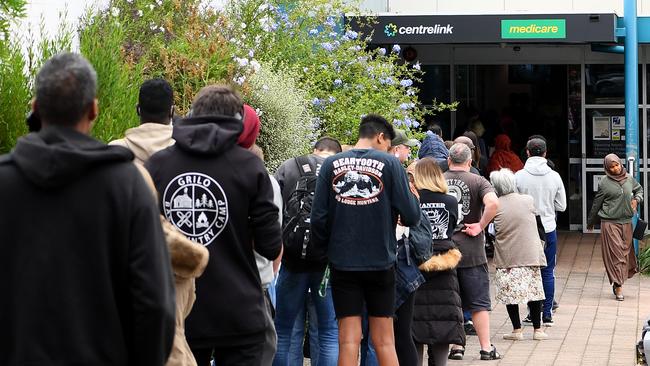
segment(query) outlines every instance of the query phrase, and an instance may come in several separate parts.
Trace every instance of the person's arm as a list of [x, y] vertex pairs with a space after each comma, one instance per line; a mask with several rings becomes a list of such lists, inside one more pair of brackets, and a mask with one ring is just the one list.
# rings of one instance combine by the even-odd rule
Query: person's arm
[[496, 215], [499, 206], [499, 202], [497, 197], [494, 192], [488, 192], [483, 197], [483, 201], [484, 209], [481, 217], [479, 222], [475, 223], [465, 224], [465, 229], [461, 230], [468, 235], [473, 237], [479, 235], [483, 231]]
[[285, 180], [286, 161], [279, 166], [274, 176], [275, 179], [279, 185], [281, 193], [282, 192], [284, 192]]
[[594, 225], [598, 220], [598, 213], [604, 201], [605, 197], [604, 191], [602, 187], [602, 180], [599, 184], [598, 190], [593, 202], [592, 207], [588, 216], [587, 226], [587, 230], [593, 230]]
[[133, 193], [131, 202], [129, 247], [128, 256], [128, 286], [131, 305], [130, 316], [124, 321], [131, 326], [128, 348], [135, 351], [131, 353], [133, 357], [128, 364], [139, 365], [164, 365], [171, 351], [175, 329], [175, 300], [174, 281], [171, 266], [171, 262], [160, 221], [158, 210], [150, 192], [139, 174], [133, 183]]
[[328, 228], [329, 210], [329, 206], [330, 196], [328, 178], [329, 174], [328, 170], [329, 164], [323, 163], [321, 170], [317, 177], [317, 179], [310, 217], [311, 229], [311, 239], [314, 245], [314, 247], [319, 248], [319, 252], [326, 253], [329, 242], [329, 232]]
[[567, 203], [566, 198], [566, 194], [563, 182], [562, 181], [558, 173], [556, 176], [558, 183], [557, 182], [558, 189], [556, 193], [554, 201], [554, 205], [555, 211], [562, 212], [566, 211]]
[[393, 169], [392, 173], [392, 197], [393, 207], [400, 215], [400, 220], [402, 225], [411, 227], [418, 225], [421, 216], [420, 214], [421, 210], [419, 206], [417, 195], [416, 197], [417, 192], [414, 187], [412, 187], [408, 180], [405, 170], [400, 165], [396, 165], [397, 168]]
[[256, 172], [257, 185], [256, 190], [249, 203], [249, 221], [253, 236], [254, 248], [257, 253], [269, 260], [274, 260], [280, 255], [282, 247], [282, 236], [278, 208], [273, 201], [273, 190], [270, 178], [261, 160], [255, 159], [249, 163]]

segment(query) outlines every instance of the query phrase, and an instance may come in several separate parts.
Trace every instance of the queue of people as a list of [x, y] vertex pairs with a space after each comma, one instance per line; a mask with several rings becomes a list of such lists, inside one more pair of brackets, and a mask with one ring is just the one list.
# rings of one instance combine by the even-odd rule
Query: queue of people
[[[77, 54], [63, 53], [46, 62], [37, 75], [33, 111], [42, 125], [20, 139], [12, 153], [0, 157], [1, 201], [0, 226], [5, 234], [0, 270], [9, 280], [0, 287], [7, 296], [0, 303], [0, 319], [7, 329], [0, 341], [0, 364], [193, 365], [259, 365], [292, 366], [302, 362], [304, 333], [309, 333], [311, 365], [359, 365], [396, 365], [423, 365], [426, 353], [429, 365], [441, 366], [464, 357], [468, 322], [478, 337], [480, 360], [499, 360], [502, 356], [490, 340], [490, 273], [485, 248], [485, 229], [493, 222], [496, 233], [494, 262], [495, 302], [505, 305], [514, 330], [502, 338], [518, 342], [525, 339], [518, 305], [526, 303], [535, 341], [549, 338], [544, 328], [552, 326], [557, 239], [555, 214], [567, 208], [561, 177], [548, 165], [546, 141], [535, 136], [527, 142], [525, 164], [511, 151], [508, 135], [497, 135], [498, 149], [490, 158], [480, 136], [485, 131], [479, 123], [447, 145], [435, 127], [427, 133], [414, 163], [404, 166], [420, 144], [376, 113], [361, 117], [356, 145], [344, 149], [337, 140], [325, 136], [315, 143], [312, 153], [286, 160], [273, 175], [264, 167], [262, 150], [254, 143], [263, 127], [254, 109], [244, 104], [239, 94], [227, 85], [207, 85], [194, 96], [190, 114], [174, 120], [173, 91], [164, 79], [151, 79], [142, 84], [135, 113], [142, 123], [107, 145], [88, 136], [98, 114], [96, 74], [91, 64]], [[615, 298], [623, 301], [622, 286], [637, 270], [631, 240], [631, 219], [644, 193], [613, 153], [605, 158], [605, 173], [590, 215], [589, 228], [601, 220], [604, 262]], [[30, 210], [29, 223], [18, 213]]]

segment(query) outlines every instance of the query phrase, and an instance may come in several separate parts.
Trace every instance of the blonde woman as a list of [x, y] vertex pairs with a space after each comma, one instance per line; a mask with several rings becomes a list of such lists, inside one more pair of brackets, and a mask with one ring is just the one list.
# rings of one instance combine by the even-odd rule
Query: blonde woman
[[422, 365], [424, 344], [428, 345], [429, 363], [438, 366], [446, 366], [449, 344], [465, 345], [465, 337], [458, 280], [455, 269], [462, 255], [451, 239], [457, 220], [458, 203], [455, 197], [447, 194], [448, 188], [441, 170], [433, 158], [425, 158], [417, 162], [413, 172], [415, 184], [420, 196], [420, 206], [428, 216], [432, 229], [432, 239], [433, 257], [419, 267], [427, 281], [416, 290], [412, 331], [419, 357], [419, 365]]

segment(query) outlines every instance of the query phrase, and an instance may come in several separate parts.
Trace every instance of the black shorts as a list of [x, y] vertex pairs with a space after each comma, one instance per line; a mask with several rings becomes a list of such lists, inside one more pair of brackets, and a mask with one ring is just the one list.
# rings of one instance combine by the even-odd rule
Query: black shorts
[[331, 281], [332, 293], [336, 317], [341, 318], [351, 316], [362, 316], [365, 303], [369, 316], [376, 317], [393, 317], [395, 312], [394, 304], [395, 302], [395, 272], [394, 268], [378, 271], [341, 271], [331, 268]]
[[458, 280], [463, 310], [472, 312], [481, 311], [490, 311], [491, 307], [489, 275], [487, 264], [476, 266], [456, 269]]

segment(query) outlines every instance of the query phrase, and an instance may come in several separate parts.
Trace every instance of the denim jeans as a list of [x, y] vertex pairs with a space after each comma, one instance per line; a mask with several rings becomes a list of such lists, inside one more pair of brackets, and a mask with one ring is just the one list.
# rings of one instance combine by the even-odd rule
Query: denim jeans
[[325, 297], [319, 296], [318, 291], [324, 272], [293, 272], [282, 266], [276, 287], [277, 302], [275, 324], [278, 337], [278, 344], [276, 356], [273, 363], [274, 366], [290, 366], [290, 356], [289, 352], [297, 314], [303, 309], [309, 290], [311, 290], [311, 298], [315, 307], [318, 326], [318, 343], [319, 347], [318, 358], [318, 366], [336, 366], [338, 358], [338, 328], [332, 299], [331, 288], [327, 287], [327, 293]]
[[308, 299], [303, 307], [302, 306], [297, 314], [292, 332], [288, 357], [290, 365], [302, 365], [304, 360], [303, 343], [305, 336], [306, 315], [309, 317], [309, 348], [312, 365], [318, 365], [318, 359], [319, 348], [318, 341], [318, 326], [315, 308], [312, 302]]
[[551, 317], [552, 313], [552, 307], [554, 298], [555, 280], [555, 273], [557, 249], [557, 235], [556, 231], [546, 233], [546, 247], [544, 251], [546, 256], [547, 266], [541, 269], [541, 273], [545, 297], [543, 308], [543, 317]]

